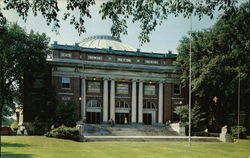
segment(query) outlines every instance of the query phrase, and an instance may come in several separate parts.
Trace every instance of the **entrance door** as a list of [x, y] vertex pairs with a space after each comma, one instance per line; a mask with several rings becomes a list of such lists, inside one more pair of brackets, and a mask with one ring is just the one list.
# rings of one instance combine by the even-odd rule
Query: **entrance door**
[[99, 112], [87, 112], [87, 123], [96, 124], [100, 124], [101, 122], [101, 113]]
[[130, 118], [129, 113], [116, 113], [115, 116], [115, 122], [118, 124], [125, 124], [125, 116], [127, 118], [127, 122], [129, 125], [130, 121]]
[[143, 116], [143, 123], [146, 125], [152, 125], [152, 114], [148, 113], [144, 113]]

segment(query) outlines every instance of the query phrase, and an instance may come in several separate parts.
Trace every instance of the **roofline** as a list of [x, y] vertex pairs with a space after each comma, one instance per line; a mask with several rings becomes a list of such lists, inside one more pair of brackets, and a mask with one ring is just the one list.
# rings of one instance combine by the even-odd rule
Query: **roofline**
[[108, 54], [118, 55], [133, 56], [145, 57], [158, 58], [162, 58], [166, 59], [168, 58], [175, 59], [177, 58], [177, 54], [173, 54], [170, 52], [165, 54], [161, 53], [157, 53], [141, 52], [140, 49], [137, 49], [137, 51], [133, 51], [119, 50], [113, 50], [112, 47], [110, 47], [107, 49], [92, 48], [82, 47], [77, 43], [74, 45], [63, 45], [59, 44], [55, 41], [52, 45], [51, 43], [51, 49], [58, 50], [78, 51], [83, 52], [93, 53]]

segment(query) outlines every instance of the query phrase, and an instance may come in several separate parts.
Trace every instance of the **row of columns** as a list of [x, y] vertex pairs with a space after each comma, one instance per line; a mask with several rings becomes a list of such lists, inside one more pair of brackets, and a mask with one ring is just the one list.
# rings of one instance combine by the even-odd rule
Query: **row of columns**
[[[132, 123], [136, 123], [137, 105], [137, 82], [136, 80], [132, 80], [132, 104], [131, 119]], [[108, 79], [104, 78], [103, 91], [103, 122], [107, 122], [109, 120], [108, 117]], [[138, 123], [143, 123], [143, 82], [139, 80], [139, 85], [138, 92], [139, 90], [138, 101]], [[81, 91], [81, 100], [82, 98], [81, 105], [81, 116], [84, 121], [86, 118], [86, 82], [85, 78], [82, 78], [81, 83], [82, 86]], [[114, 120], [115, 118], [115, 80], [112, 79], [110, 83], [110, 118], [111, 116]], [[158, 112], [158, 123], [162, 123], [163, 121], [163, 83], [159, 81], [159, 85]]]

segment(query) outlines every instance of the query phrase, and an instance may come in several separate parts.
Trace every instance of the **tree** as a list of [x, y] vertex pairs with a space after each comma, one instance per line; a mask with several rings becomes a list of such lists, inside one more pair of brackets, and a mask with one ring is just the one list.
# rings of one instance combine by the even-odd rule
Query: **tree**
[[[200, 106], [196, 104], [192, 109], [191, 114], [192, 118], [192, 122], [193, 131], [201, 131], [205, 129], [205, 125], [204, 121], [206, 120], [205, 115], [206, 113], [201, 111]], [[187, 104], [182, 106], [177, 106], [174, 111], [180, 118], [180, 121], [188, 128], [189, 111]]]
[[7, 23], [1, 25], [0, 30], [0, 75], [0, 103], [1, 119], [3, 114], [5, 116], [11, 114], [8, 112], [13, 111], [14, 107], [14, 102], [19, 105], [24, 105], [25, 91], [25, 83], [33, 84], [32, 80], [27, 80], [33, 76], [34, 70], [36, 70], [43, 65], [45, 65], [47, 54], [50, 52], [48, 46], [49, 40], [45, 34], [39, 34], [32, 31], [28, 34], [21, 28], [15, 24], [5, 24]]
[[[247, 110], [249, 102], [250, 88], [250, 58], [249, 54], [250, 50], [249, 39], [250, 35], [249, 26], [249, 19], [250, 15], [248, 6], [245, 3], [238, 11], [238, 13], [230, 16], [226, 19], [221, 18], [211, 29], [191, 33], [192, 37], [192, 96], [193, 100], [192, 105], [196, 104], [199, 105], [202, 111], [207, 112], [207, 120], [211, 120], [208, 124], [214, 127], [221, 126], [225, 124], [231, 125], [236, 123], [234, 118], [230, 118], [229, 114], [233, 113], [237, 114], [237, 106], [238, 82], [240, 77], [242, 85], [241, 97], [244, 98], [241, 102], [242, 110]], [[177, 58], [177, 65], [182, 69], [182, 82], [184, 86], [188, 86], [189, 46], [190, 41], [188, 37], [184, 37], [180, 42], [178, 49], [179, 55]]]
[[[201, 18], [203, 15], [207, 15], [211, 18], [213, 18], [214, 13], [217, 9], [225, 12], [225, 15], [230, 15], [236, 13], [237, 9], [238, 1], [234, 0], [212, 1], [201, 1], [179, 0], [139, 0], [135, 1], [131, 0], [111, 0], [103, 3], [101, 7], [100, 13], [102, 13], [103, 19], [110, 18], [113, 22], [111, 29], [112, 34], [116, 37], [120, 37], [120, 34], [127, 34], [127, 21], [132, 16], [132, 22], [139, 22], [141, 30], [142, 30], [140, 34], [139, 39], [141, 43], [148, 42], [149, 40], [149, 34], [159, 25], [165, 20], [172, 14], [176, 16], [181, 15], [185, 17], [189, 17], [193, 13]], [[4, 0], [4, 9], [8, 10], [12, 9], [16, 10], [20, 17], [21, 17], [25, 20], [27, 19], [29, 11], [31, 10], [35, 16], [40, 12], [46, 20], [48, 25], [53, 24], [53, 30], [57, 30], [60, 26], [60, 20], [57, 13], [61, 10], [58, 7], [58, 0], [44, 0], [40, 1], [36, 0], [32, 1], [24, 0], [26, 1]], [[86, 31], [84, 24], [85, 22], [85, 18], [91, 18], [89, 7], [95, 4], [95, 0], [68, 0], [66, 7], [67, 11], [68, 12], [64, 13], [63, 20], [69, 20], [70, 24], [73, 24], [80, 34]], [[75, 16], [72, 12], [78, 12], [79, 16]], [[3, 14], [0, 9], [0, 17], [4, 18]]]
[[76, 125], [75, 122], [77, 118], [77, 112], [76, 114], [77, 110], [76, 107], [77, 107], [75, 103], [73, 101], [69, 101], [64, 104], [61, 104], [57, 106], [56, 111], [56, 120], [57, 126], [64, 125], [70, 127], [74, 127]]

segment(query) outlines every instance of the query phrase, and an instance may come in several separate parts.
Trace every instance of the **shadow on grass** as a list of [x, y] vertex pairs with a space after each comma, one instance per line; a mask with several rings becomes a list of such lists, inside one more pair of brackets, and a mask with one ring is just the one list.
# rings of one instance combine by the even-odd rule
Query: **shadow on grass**
[[22, 154], [14, 153], [6, 152], [2, 152], [1, 154], [3, 158], [32, 158], [33, 157], [32, 154]]
[[11, 143], [1, 143], [1, 146], [4, 147], [27, 147], [31, 145], [25, 144]]

